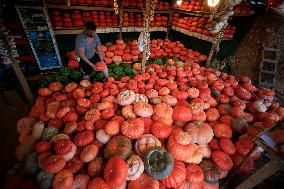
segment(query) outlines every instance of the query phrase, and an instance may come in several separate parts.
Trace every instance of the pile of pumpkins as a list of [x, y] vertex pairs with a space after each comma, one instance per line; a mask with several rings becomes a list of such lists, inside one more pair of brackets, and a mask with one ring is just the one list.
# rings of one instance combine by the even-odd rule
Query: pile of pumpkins
[[[19, 164], [9, 172], [10, 176], [5, 185], [4, 189], [47, 188], [59, 189], [64, 188], [78, 188], [97, 189], [101, 188], [156, 189], [171, 188], [186, 189], [190, 188], [205, 189], [219, 189], [219, 180], [225, 178], [229, 171], [234, 170], [253, 147], [253, 139], [257, 134], [281, 120], [284, 115], [284, 108], [274, 101], [274, 92], [268, 89], [255, 87], [248, 77], [242, 77], [240, 81], [236, 80], [234, 76], [210, 68], [202, 67], [195, 63], [183, 63], [169, 58], [166, 65], [148, 64], [145, 73], [138, 74], [131, 78], [126, 76], [117, 81], [111, 77], [104, 82], [91, 83], [87, 80], [83, 80], [79, 83], [70, 83], [65, 86], [58, 82], [53, 82], [46, 88], [39, 88], [37, 98], [29, 114], [18, 121], [17, 128], [19, 135], [19, 146], [15, 149], [15, 154], [18, 161], [23, 162], [22, 169]], [[261, 155], [261, 149], [255, 149], [238, 172], [243, 174], [247, 174], [254, 169], [254, 161]]]
[[[175, 26], [183, 28], [190, 31], [202, 34], [207, 36], [211, 36], [215, 37], [216, 35], [216, 33], [214, 33], [210, 32], [210, 27], [211, 29], [212, 23], [210, 22], [208, 22], [209, 17], [204, 17], [206, 16], [201, 17], [183, 16], [180, 15], [182, 14], [176, 13], [173, 15], [173, 19], [172, 24]], [[226, 27], [224, 31], [224, 38], [229, 39], [233, 38], [234, 32], [235, 34], [236, 27], [230, 25]]]
[[208, 6], [207, 1], [203, 0], [191, 0], [190, 2], [186, 1], [184, 1], [180, 4], [182, 5], [177, 5], [175, 2], [174, 7], [175, 8], [177, 8], [190, 11], [209, 11], [209, 7]]
[[[136, 13], [130, 12], [128, 13], [123, 13], [123, 17], [122, 26], [125, 27], [143, 27], [143, 15], [140, 13]], [[163, 15], [159, 14], [155, 14], [154, 17], [154, 19], [150, 21], [150, 27], [158, 27], [167, 26], [168, 22], [168, 16]]]
[[101, 6], [108, 6], [113, 7], [113, 2], [114, 4], [113, 0], [70, 0], [70, 4], [73, 5], [71, 4], [80, 5], [86, 5]]

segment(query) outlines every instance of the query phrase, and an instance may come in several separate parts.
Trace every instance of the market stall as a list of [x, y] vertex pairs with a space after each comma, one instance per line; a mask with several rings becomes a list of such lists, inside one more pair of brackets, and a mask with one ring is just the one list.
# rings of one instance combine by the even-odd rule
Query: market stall
[[[41, 47], [31, 36], [40, 36], [49, 42], [53, 59], [45, 62], [36, 57], [36, 61], [42, 70], [60, 67], [56, 75], [43, 80], [36, 94], [36, 98], [27, 115], [18, 120], [15, 132], [19, 134], [19, 143], [14, 151], [18, 162], [7, 174], [5, 189], [46, 188], [60, 189], [79, 188], [95, 189], [104, 188], [154, 189], [169, 188], [186, 189], [190, 188], [205, 189], [238, 186], [233, 181], [244, 176], [258, 179], [244, 181], [237, 188], [247, 188], [255, 186], [282, 167], [283, 149], [283, 126], [284, 108], [278, 103], [273, 90], [257, 86], [248, 76], [235, 76], [211, 67], [213, 58], [222, 47], [222, 42], [233, 41], [237, 28], [231, 24], [234, 19], [240, 17], [249, 17], [254, 14], [248, 1], [180, 1], [133, 0], [129, 1], [55, 0], [47, 0], [40, 7], [22, 6], [18, 5], [17, 9], [34, 54], [45, 55]], [[94, 64], [96, 71], [92, 71], [89, 80], [83, 78], [74, 45], [70, 47], [67, 40], [84, 31], [84, 23], [94, 20], [97, 25], [97, 32], [102, 40], [103, 61]], [[258, 164], [268, 154], [271, 159], [259, 174], [253, 175]], [[191, 38], [206, 46], [207, 51], [200, 51], [187, 44]], [[36, 24], [33, 19], [24, 19], [23, 15], [35, 10], [37, 16], [44, 15]], [[108, 67], [108, 79], [102, 72]], [[45, 38], [41, 35], [42, 31], [49, 33]], [[32, 27], [41, 28], [40, 32]], [[163, 33], [161, 38], [157, 33]], [[66, 44], [59, 43], [66, 40]]]

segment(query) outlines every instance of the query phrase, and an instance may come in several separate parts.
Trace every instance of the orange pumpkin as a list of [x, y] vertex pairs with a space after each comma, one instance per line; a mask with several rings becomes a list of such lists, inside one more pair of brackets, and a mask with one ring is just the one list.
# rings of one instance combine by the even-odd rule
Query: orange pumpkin
[[186, 107], [182, 106], [177, 106], [173, 108], [173, 114], [172, 116], [173, 120], [178, 121], [187, 122], [191, 120], [192, 118], [192, 114], [190, 109]]
[[133, 64], [133, 69], [137, 71], [140, 71], [142, 67], [141, 68], [141, 63], [137, 63]]
[[118, 64], [122, 62], [122, 60], [121, 56], [113, 56], [112, 59], [113, 62], [117, 64]]
[[73, 183], [73, 175], [71, 170], [67, 169], [64, 169], [62, 170], [55, 175], [53, 179], [52, 185], [54, 189], [62, 189], [71, 188], [71, 187]]
[[87, 189], [110, 189], [110, 188], [106, 182], [105, 181], [105, 180], [99, 177], [97, 177], [95, 178], [88, 183]]
[[179, 186], [185, 181], [186, 177], [186, 169], [185, 164], [181, 161], [176, 161], [175, 160], [173, 169], [169, 176], [166, 178], [161, 180], [164, 185], [169, 188], [175, 188]]
[[161, 147], [161, 142], [154, 136], [150, 134], [144, 134], [146, 135], [142, 135], [139, 139], [138, 138], [135, 144], [135, 149], [136, 153], [140, 156], [142, 156], [150, 149], [154, 147]]
[[199, 182], [203, 181], [204, 177], [204, 174], [202, 170], [198, 165], [190, 163], [186, 165], [186, 173], [187, 179], [190, 183], [193, 182]]
[[122, 185], [126, 180], [128, 173], [128, 165], [121, 157], [115, 156], [113, 157], [112, 157], [108, 160], [104, 169], [104, 179], [105, 179], [107, 184], [111, 187], [118, 187]]
[[143, 173], [139, 178], [133, 181], [130, 181], [128, 184], [128, 189], [146, 189], [144, 188], [151, 189], [157, 189], [159, 188], [159, 184], [158, 180], [151, 177], [145, 173]]
[[44, 170], [49, 173], [56, 173], [63, 169], [66, 163], [66, 162], [62, 156], [60, 155], [52, 155], [42, 160], [42, 166], [43, 170]]
[[185, 127], [185, 132], [187, 132], [191, 138], [193, 143], [201, 144], [205, 144], [209, 143], [212, 139], [214, 135], [214, 133], [212, 129], [207, 123], [203, 123], [198, 121], [194, 121], [196, 122], [190, 123]]
[[171, 126], [163, 124], [164, 123], [158, 122], [154, 122], [151, 127], [151, 133], [155, 136], [160, 139], [164, 139], [168, 137], [171, 133]]
[[97, 156], [98, 152], [98, 150], [99, 150], [97, 145], [93, 144], [91, 144], [87, 146], [81, 151], [80, 156], [80, 160], [83, 162], [87, 163], [91, 161]]
[[105, 131], [108, 135], [113, 136], [119, 134], [120, 130], [120, 125], [118, 121], [113, 120], [112, 122], [112, 120], [108, 122], [105, 126]]
[[127, 105], [123, 107], [121, 113], [124, 118], [129, 119], [137, 117], [137, 116], [134, 111], [133, 108], [133, 106], [131, 105]]
[[133, 118], [126, 121], [122, 122], [121, 127], [121, 131], [123, 135], [128, 137], [132, 139], [136, 139], [143, 135], [144, 131], [144, 122], [138, 118]]
[[105, 63], [101, 62], [97, 62], [95, 65], [96, 70], [99, 71], [104, 71], [106, 67]]
[[150, 104], [143, 102], [138, 102], [134, 104], [134, 111], [138, 116], [143, 117], [151, 117], [153, 114], [154, 113], [153, 110], [152, 106]]
[[[179, 136], [178, 132], [183, 132], [181, 131], [174, 133], [168, 138], [167, 149], [172, 155], [176, 160], [184, 161], [188, 159], [194, 154], [197, 149], [198, 151], [198, 146], [195, 144], [189, 142], [189, 140], [187, 140], [187, 143], [186, 143], [178, 138]], [[177, 138], [176, 136], [177, 134]]]

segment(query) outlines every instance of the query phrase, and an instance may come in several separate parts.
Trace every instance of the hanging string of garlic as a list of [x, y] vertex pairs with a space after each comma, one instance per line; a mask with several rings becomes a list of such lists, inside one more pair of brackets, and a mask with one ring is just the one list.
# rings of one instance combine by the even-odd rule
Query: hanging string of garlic
[[213, 33], [217, 33], [221, 31], [224, 26], [228, 21], [229, 17], [233, 16], [234, 14], [233, 7], [241, 3], [243, 1], [241, 0], [227, 0], [222, 2], [224, 3], [213, 13], [211, 18], [209, 19], [213, 21], [213, 23], [214, 23], [211, 29], [212, 34]]
[[118, 0], [114, 0], [114, 8], [115, 14], [119, 14], [119, 9]]
[[157, 0], [146, 0], [146, 7], [143, 12], [144, 16], [144, 20], [143, 27], [144, 25], [143, 32], [142, 36], [143, 34], [144, 48], [145, 46], [147, 47], [146, 52], [146, 60], [148, 60], [150, 55], [150, 29], [149, 31], [150, 19], [151, 21], [154, 17], [155, 1]]

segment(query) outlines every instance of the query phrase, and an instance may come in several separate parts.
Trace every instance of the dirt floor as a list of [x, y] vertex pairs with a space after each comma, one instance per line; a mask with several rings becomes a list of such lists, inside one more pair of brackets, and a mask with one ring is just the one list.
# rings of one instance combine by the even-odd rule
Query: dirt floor
[[6, 172], [14, 165], [15, 161], [14, 150], [18, 143], [18, 136], [16, 130], [16, 124], [18, 119], [27, 114], [28, 110], [28, 106], [23, 102], [16, 92], [9, 91], [4, 93], [8, 100], [9, 106], [3, 99], [1, 95], [0, 98], [0, 124], [1, 128], [0, 137], [0, 147], [1, 151], [0, 156], [0, 186], [2, 186], [2, 184], [5, 178]]

